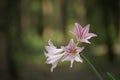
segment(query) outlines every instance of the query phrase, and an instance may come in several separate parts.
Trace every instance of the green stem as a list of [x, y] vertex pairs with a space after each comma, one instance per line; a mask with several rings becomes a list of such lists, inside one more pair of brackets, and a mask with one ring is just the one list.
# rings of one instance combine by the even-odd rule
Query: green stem
[[81, 43], [79, 42], [77, 42], [76, 45], [77, 46]]
[[109, 75], [110, 80], [116, 80], [116, 78], [109, 72], [107, 72], [108, 77]]
[[88, 61], [87, 57], [85, 57], [82, 53], [81, 55], [85, 60], [91, 67], [95, 73], [96, 75], [99, 79], [99, 80], [103, 80], [103, 79], [99, 73], [89, 60]]

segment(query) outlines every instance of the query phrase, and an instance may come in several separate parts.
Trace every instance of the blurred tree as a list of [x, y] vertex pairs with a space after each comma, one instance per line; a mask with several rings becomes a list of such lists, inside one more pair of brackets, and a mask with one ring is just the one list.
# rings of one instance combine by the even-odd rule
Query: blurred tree
[[[7, 41], [8, 43], [7, 36], [8, 38], [7, 34], [8, 36], [7, 30], [9, 21], [8, 12], [8, 0], [1, 0], [0, 3], [0, 13], [1, 11], [0, 16], [0, 79], [2, 80], [7, 79], [5, 80], [9, 79], [8, 67], [8, 63], [7, 59], [6, 55], [7, 57]], [[8, 78], [6, 78], [7, 76]]]
[[[96, 25], [96, 27], [92, 26], [95, 27], [92, 29], [95, 29], [99, 31], [98, 35], [99, 33], [100, 35], [98, 36], [102, 38], [101, 39], [100, 42], [104, 43], [104, 41], [108, 48], [107, 56], [110, 62], [114, 62], [113, 61], [115, 58], [115, 54], [113, 48], [114, 50], [113, 46], [114, 48], [114, 44], [117, 40], [119, 31], [120, 24], [119, 23], [120, 19], [119, 16], [120, 18], [119, 13], [120, 15], [119, 10], [119, 0], [101, 0], [103, 1], [99, 0], [86, 1], [88, 0], [85, 1], [86, 5], [87, 17], [87, 22], [88, 20], [91, 24]], [[101, 27], [102, 26], [104, 27]]]
[[85, 25], [86, 21], [86, 14], [85, 1], [83, 0], [76, 0], [74, 3], [74, 5], [76, 16], [77, 21], [79, 21], [81, 25]]
[[43, 18], [44, 16], [43, 23], [44, 27], [52, 27], [50, 28], [54, 27], [54, 13], [53, 4], [51, 0], [43, 0], [42, 6], [43, 10]]
[[[31, 15], [27, 17], [30, 17], [31, 20], [30, 21], [31, 23], [30, 24], [32, 29], [36, 30], [36, 31], [41, 37], [43, 34], [43, 0], [30, 0], [32, 1], [28, 1], [30, 2], [30, 7], [29, 5], [30, 9], [27, 13]], [[24, 2], [24, 1], [23, 0], [23, 2]]]
[[61, 25], [63, 33], [65, 37], [63, 38], [66, 38], [66, 33], [67, 21], [67, 10], [68, 4], [67, 6], [68, 2], [67, 0], [61, 0], [61, 24], [63, 25]]
[[39, 6], [40, 4], [39, 9], [40, 7], [38, 17], [39, 19], [38, 22], [39, 20], [38, 25], [38, 32], [40, 35], [41, 37], [43, 34], [43, 14], [42, 1], [44, 0], [39, 0]]
[[[0, 38], [3, 40], [0, 40], [1, 41], [0, 43], [2, 43], [2, 45], [0, 45], [0, 52], [1, 56], [0, 56], [2, 60], [0, 64], [1, 65], [4, 67], [3, 71], [1, 67], [1, 69], [4, 74], [2, 75], [3, 79], [4, 80], [4, 79], [9, 80], [9, 79], [12, 80], [17, 80], [18, 78], [18, 74], [16, 66], [16, 63], [14, 59], [13, 58], [14, 52], [15, 54], [16, 46], [17, 46], [19, 45], [21, 38], [20, 34], [21, 36], [20, 20], [20, 0], [11, 0], [13, 1], [7, 0], [2, 0], [0, 1], [1, 5], [0, 7], [1, 9], [1, 14], [0, 16], [3, 18], [0, 18], [0, 36], [1, 34]], [[3, 48], [1, 47], [4, 46]]]
[[20, 10], [21, 16], [20, 21], [21, 19], [21, 34], [22, 36], [26, 35], [29, 31], [31, 23], [30, 25], [31, 21], [30, 14], [30, 0], [21, 0], [21, 9]]
[[105, 28], [106, 34], [106, 42], [108, 49], [108, 54], [107, 52], [108, 56], [108, 58], [112, 63], [114, 61], [115, 57], [114, 51], [113, 48], [114, 43], [112, 37], [111, 39], [111, 34], [112, 34], [114, 33], [110, 33], [110, 27], [113, 20], [113, 26], [115, 27], [115, 31], [117, 35], [116, 38], [119, 38], [117, 37], [119, 33], [119, 25], [120, 27], [119, 22], [120, 20], [119, 19], [120, 15], [119, 17], [119, 0], [109, 0], [109, 3], [108, 0], [102, 0], [101, 7], [102, 7], [103, 15], [103, 23]]

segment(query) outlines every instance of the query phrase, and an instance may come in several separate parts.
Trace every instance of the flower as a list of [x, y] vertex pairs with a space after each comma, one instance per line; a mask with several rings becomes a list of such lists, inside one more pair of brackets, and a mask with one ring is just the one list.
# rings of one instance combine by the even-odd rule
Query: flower
[[50, 46], [45, 46], [46, 52], [44, 52], [46, 57], [48, 57], [46, 61], [47, 64], [52, 64], [51, 71], [52, 73], [53, 71], [53, 69], [56, 68], [57, 64], [63, 55], [63, 54], [60, 53], [64, 50], [61, 49], [57, 49], [53, 44], [50, 39], [48, 42], [48, 45]]
[[75, 27], [73, 31], [69, 31], [76, 36], [77, 40], [78, 41], [88, 43], [90, 44], [91, 43], [87, 40], [93, 37], [96, 37], [97, 35], [93, 33], [87, 33], [89, 32], [90, 24], [86, 25], [83, 29], [82, 26], [80, 24], [76, 23], [75, 22]]
[[85, 47], [77, 47], [74, 42], [73, 39], [71, 39], [67, 47], [62, 47], [64, 46], [61, 47], [63, 50], [65, 54], [64, 55], [61, 60], [62, 62], [65, 61], [71, 61], [70, 67], [72, 67], [72, 63], [73, 65], [74, 60], [78, 62], [81, 62], [82, 64], [83, 61], [79, 54], [84, 48]]

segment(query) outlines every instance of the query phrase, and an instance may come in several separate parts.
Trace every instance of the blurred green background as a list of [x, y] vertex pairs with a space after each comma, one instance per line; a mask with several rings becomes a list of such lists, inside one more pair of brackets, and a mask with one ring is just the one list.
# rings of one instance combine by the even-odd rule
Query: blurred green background
[[105, 80], [109, 80], [109, 79], [106, 73], [108, 71], [114, 74], [120, 79], [120, 11], [119, 13], [120, 7], [120, 1], [118, 0], [0, 0], [0, 80], [98, 80], [98, 79], [88, 64], [84, 61], [84, 63], [79, 63], [75, 62], [72, 69], [69, 67], [70, 63], [69, 62], [59, 63], [57, 68], [51, 73], [50, 71], [51, 65], [45, 64], [46, 58], [44, 55], [44, 46], [47, 45], [47, 42], [50, 38], [56, 46], [60, 47], [61, 45], [65, 46], [67, 45], [70, 38], [75, 38], [70, 32], [69, 34], [69, 30], [74, 29], [74, 23], [77, 22], [84, 26], [87, 24], [91, 24], [90, 31], [98, 35], [98, 37], [94, 38], [91, 39], [92, 45], [86, 45], [85, 43], [86, 48], [83, 52], [95, 66]]

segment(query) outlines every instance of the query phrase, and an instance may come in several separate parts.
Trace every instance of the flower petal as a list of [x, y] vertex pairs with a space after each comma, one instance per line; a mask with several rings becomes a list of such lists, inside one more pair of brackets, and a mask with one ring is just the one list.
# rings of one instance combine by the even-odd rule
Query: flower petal
[[75, 57], [75, 61], [83, 63], [82, 62], [84, 61], [82, 59], [79, 55]]
[[57, 66], [57, 64], [60, 60], [63, 55], [63, 54], [60, 53], [64, 50], [62, 49], [57, 49], [53, 44], [50, 39], [48, 42], [48, 46], [45, 46], [46, 51], [44, 51], [45, 56], [48, 57], [46, 61], [47, 64], [52, 64], [51, 71], [52, 73], [53, 69]]
[[90, 39], [92, 37], [97, 37], [97, 35], [93, 33], [88, 33], [85, 37], [86, 39]]
[[78, 54], [79, 52], [80, 54], [81, 50], [82, 52], [85, 47], [77, 47], [76, 50]]
[[51, 40], [51, 38], [48, 42], [49, 46], [55, 48], [56, 48], [53, 44]]
[[91, 44], [91, 42], [90, 42], [86, 39], [81, 39], [80, 42]]
[[85, 36], [87, 34], [88, 34], [90, 26], [90, 24], [89, 24], [87, 25], [83, 28], [82, 27], [82, 32], [81, 30], [82, 34], [81, 32], [82, 36]]
[[66, 61], [72, 60], [71, 59], [71, 58], [70, 54], [66, 53], [64, 53], [66, 54], [62, 57], [61, 62]]
[[82, 26], [80, 24], [76, 23], [75, 24], [75, 30], [76, 32], [80, 32], [82, 30]]
[[69, 49], [74, 49], [76, 45], [75, 44], [73, 39], [71, 39], [68, 46], [67, 47], [71, 48]]
[[61, 49], [57, 49], [49, 46], [45, 46], [46, 51], [50, 54], [58, 54], [64, 50]]
[[60, 55], [55, 55], [49, 56], [46, 62], [48, 64], [52, 64], [51, 71], [52, 73], [53, 71], [53, 70], [57, 65], [57, 64], [60, 60], [62, 58], [63, 54], [58, 54]]
[[72, 69], [73, 61], [74, 63], [74, 58], [73, 60], [72, 58], [70, 66]]

